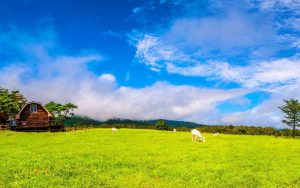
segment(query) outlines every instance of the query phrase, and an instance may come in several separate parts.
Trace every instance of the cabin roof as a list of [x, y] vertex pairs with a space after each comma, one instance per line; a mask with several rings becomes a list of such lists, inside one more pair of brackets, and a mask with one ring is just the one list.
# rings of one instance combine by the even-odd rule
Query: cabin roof
[[40, 105], [48, 114], [49, 118], [50, 117], [52, 116], [50, 112], [40, 103], [38, 102], [33, 101], [31, 102], [30, 102], [24, 105], [23, 107], [19, 112], [16, 117], [16, 119], [19, 119], [20, 117], [20, 115], [25, 108], [29, 105], [34, 104]]

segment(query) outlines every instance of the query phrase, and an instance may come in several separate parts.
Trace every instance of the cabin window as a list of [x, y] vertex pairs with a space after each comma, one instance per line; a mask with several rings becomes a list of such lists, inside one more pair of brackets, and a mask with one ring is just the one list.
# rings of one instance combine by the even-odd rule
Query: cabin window
[[12, 120], [11, 122], [10, 120], [10, 126], [17, 126], [17, 121], [16, 120]]
[[31, 104], [30, 107], [30, 113], [36, 113], [37, 111], [37, 104]]

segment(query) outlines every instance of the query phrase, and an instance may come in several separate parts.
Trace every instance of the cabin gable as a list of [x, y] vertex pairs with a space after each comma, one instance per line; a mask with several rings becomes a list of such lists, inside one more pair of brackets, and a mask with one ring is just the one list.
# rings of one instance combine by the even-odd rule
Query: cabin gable
[[26, 121], [33, 122], [37, 121], [41, 122], [45, 122], [49, 121], [49, 117], [50, 118], [48, 113], [44, 107], [42, 107], [42, 105], [35, 103], [30, 103], [32, 104], [27, 104], [19, 114], [18, 120], [21, 121]]

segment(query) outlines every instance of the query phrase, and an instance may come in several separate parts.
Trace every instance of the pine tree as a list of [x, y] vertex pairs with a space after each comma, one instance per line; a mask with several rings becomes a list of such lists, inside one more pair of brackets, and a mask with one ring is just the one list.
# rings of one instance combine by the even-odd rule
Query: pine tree
[[283, 106], [279, 107], [285, 115], [284, 117], [284, 121], [283, 119], [282, 122], [293, 128], [292, 136], [294, 139], [295, 135], [295, 132], [296, 126], [300, 126], [300, 104], [298, 100], [291, 98], [293, 99], [286, 100], [282, 100], [286, 103]]

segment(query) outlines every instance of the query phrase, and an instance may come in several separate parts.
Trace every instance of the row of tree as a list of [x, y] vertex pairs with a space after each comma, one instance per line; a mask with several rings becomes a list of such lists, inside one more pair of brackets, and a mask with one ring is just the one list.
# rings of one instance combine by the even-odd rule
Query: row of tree
[[[179, 125], [175, 127], [169, 124], [164, 120], [158, 120], [150, 124], [142, 123], [138, 121], [123, 121], [119, 120], [119, 121], [110, 120], [103, 122], [98, 121], [87, 117], [74, 116], [74, 117], [69, 118], [65, 121], [65, 125], [69, 127], [76, 127], [77, 129], [90, 127], [91, 128], [109, 128], [113, 127], [120, 128], [143, 129], [153, 129], [160, 130], [173, 131], [174, 127], [178, 131], [185, 132], [189, 132], [192, 128], [188, 128], [183, 125], [180, 127]], [[292, 129], [276, 129], [272, 127], [243, 126], [223, 125], [198, 125], [198, 127], [194, 127], [201, 131], [201, 132], [210, 133], [236, 134], [243, 135], [263, 135], [284, 136], [288, 136], [292, 135]], [[295, 136], [300, 136], [300, 130], [295, 130]]]
[[[276, 129], [272, 127], [265, 127], [245, 126], [236, 126], [230, 125], [226, 126], [223, 125], [219, 126], [206, 126], [198, 127], [197, 130], [198, 128], [201, 132], [214, 133], [234, 134], [245, 135], [264, 135], [283, 136], [288, 136], [292, 135], [292, 130], [288, 129]], [[296, 136], [300, 136], [300, 130], [296, 130], [295, 133]]]
[[[2, 88], [0, 86], [0, 112], [6, 115], [10, 118], [14, 118], [25, 104], [27, 103], [27, 99], [17, 90], [9, 91], [8, 89]], [[65, 119], [71, 115], [72, 115], [72, 111], [78, 108], [78, 106], [74, 104], [70, 103], [62, 104], [51, 101], [51, 102], [47, 103], [45, 106], [50, 113], [52, 114], [54, 118], [62, 120]]]
[[[203, 126], [199, 128], [206, 132], [216, 132], [232, 134], [248, 134], [252, 135], [255, 134], [278, 135], [284, 135], [288, 133], [287, 129], [285, 130], [277, 130], [273, 128], [269, 127], [265, 128], [258, 127], [238, 126]], [[27, 99], [17, 90], [10, 91], [7, 89], [0, 87], [0, 112], [6, 114], [9, 118], [14, 118], [15, 116], [26, 103]], [[292, 127], [292, 136], [294, 137], [300, 133], [295, 127], [300, 126], [300, 102], [294, 98], [287, 100], [283, 100], [285, 105], [279, 107], [285, 115], [282, 122]], [[63, 120], [72, 115], [72, 111], [78, 108], [78, 106], [72, 103], [61, 104], [51, 101], [44, 106], [48, 109], [54, 118], [58, 119]], [[152, 128], [160, 130], [171, 130], [172, 128], [167, 125], [166, 121], [162, 120], [158, 120], [154, 125], [136, 125], [132, 124], [132, 126], [137, 127], [144, 127]], [[176, 129], [185, 131], [189, 129], [184, 127]]]

